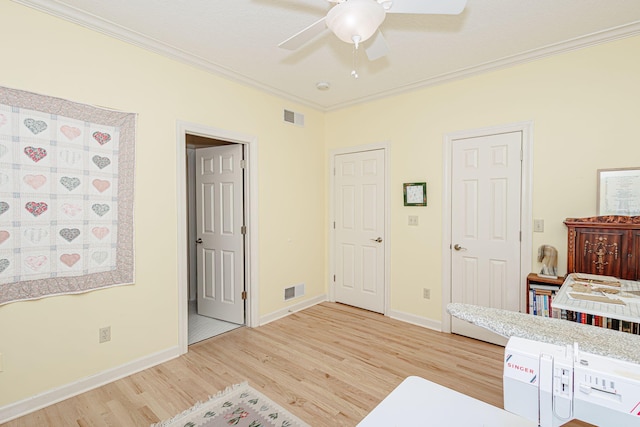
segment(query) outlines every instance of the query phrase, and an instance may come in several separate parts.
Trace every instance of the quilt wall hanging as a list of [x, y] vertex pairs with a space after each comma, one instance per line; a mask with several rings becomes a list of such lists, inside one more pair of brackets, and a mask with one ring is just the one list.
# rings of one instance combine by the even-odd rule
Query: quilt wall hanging
[[105, 287], [134, 283], [133, 209], [136, 114], [114, 111], [23, 91], [0, 87], [0, 304], [55, 295], [81, 293]]

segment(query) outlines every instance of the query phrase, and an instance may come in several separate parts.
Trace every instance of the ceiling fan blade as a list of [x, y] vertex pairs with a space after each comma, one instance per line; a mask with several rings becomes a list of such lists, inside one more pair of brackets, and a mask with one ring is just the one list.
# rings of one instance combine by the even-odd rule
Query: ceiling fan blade
[[[465, 8], [467, 0], [390, 0], [391, 6], [387, 9], [387, 13], [421, 14], [441, 14], [456, 15], [461, 13]], [[384, 6], [384, 0], [382, 3]]]
[[278, 47], [290, 50], [295, 50], [308, 42], [320, 34], [327, 29], [325, 21], [326, 17], [324, 17], [297, 33], [287, 39], [279, 44]]
[[371, 62], [382, 57], [386, 56], [389, 50], [388, 45], [380, 30], [367, 42], [368, 46], [365, 50], [368, 58]]

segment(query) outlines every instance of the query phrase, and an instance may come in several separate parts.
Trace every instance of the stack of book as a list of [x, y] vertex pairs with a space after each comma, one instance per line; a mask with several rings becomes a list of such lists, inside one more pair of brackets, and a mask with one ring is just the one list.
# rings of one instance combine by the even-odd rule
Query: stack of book
[[556, 286], [531, 283], [529, 286], [529, 308], [528, 312], [535, 315], [545, 317], [552, 317], [553, 310], [552, 305], [552, 300], [559, 288]]
[[597, 315], [562, 309], [553, 310], [552, 317], [576, 322], [577, 323], [587, 324], [614, 330], [640, 335], [640, 323], [633, 322]]

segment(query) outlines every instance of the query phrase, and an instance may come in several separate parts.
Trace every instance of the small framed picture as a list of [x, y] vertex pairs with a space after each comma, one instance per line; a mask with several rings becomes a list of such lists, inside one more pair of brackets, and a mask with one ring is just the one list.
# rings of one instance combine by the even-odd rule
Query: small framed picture
[[404, 206], [427, 206], [427, 197], [426, 182], [419, 183], [403, 183]]
[[601, 216], [614, 215], [635, 216], [640, 215], [640, 168], [621, 168], [617, 169], [602, 169], [598, 170], [597, 202], [597, 215]]

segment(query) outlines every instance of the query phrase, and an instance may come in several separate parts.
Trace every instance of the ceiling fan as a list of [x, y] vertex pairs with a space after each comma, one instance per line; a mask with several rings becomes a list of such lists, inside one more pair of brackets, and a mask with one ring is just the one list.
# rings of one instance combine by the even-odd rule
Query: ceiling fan
[[353, 44], [357, 50], [360, 44], [373, 37], [365, 50], [369, 60], [374, 60], [385, 56], [388, 51], [387, 43], [378, 28], [384, 20], [387, 13], [408, 14], [440, 14], [455, 15], [459, 14], [464, 10], [467, 0], [351, 0], [326, 0], [332, 3], [337, 3], [329, 11], [327, 15], [279, 44], [279, 47], [290, 50], [295, 50], [308, 42], [328, 28], [342, 41]]

